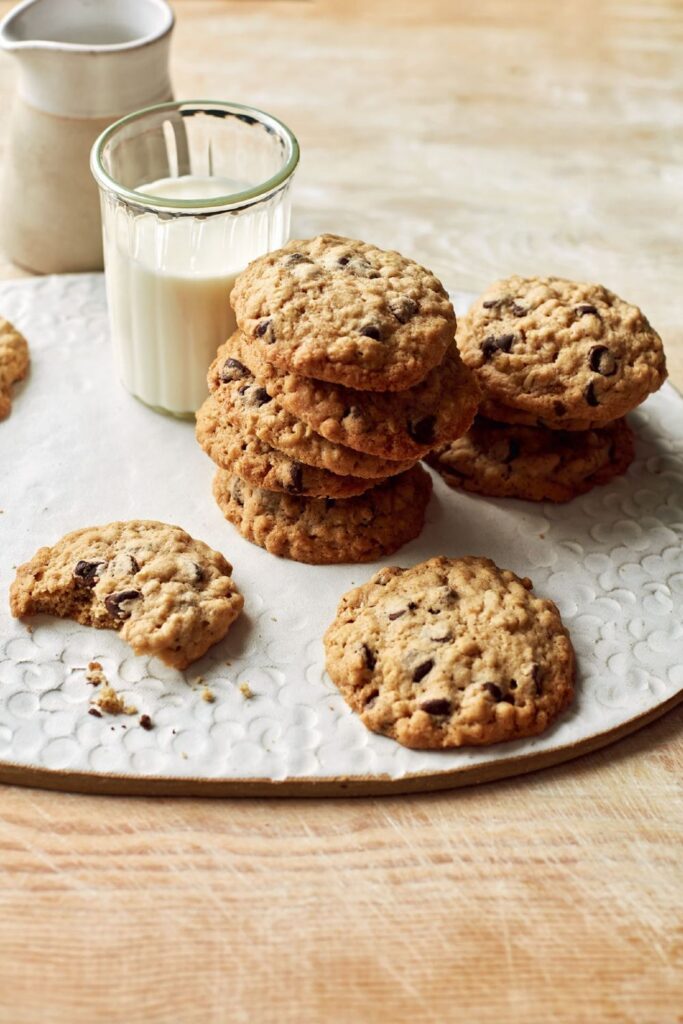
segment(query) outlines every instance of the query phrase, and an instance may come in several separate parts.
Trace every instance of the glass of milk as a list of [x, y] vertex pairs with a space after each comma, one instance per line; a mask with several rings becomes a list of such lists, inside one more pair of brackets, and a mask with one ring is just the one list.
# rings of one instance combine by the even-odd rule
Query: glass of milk
[[206, 396], [206, 372], [218, 348], [236, 328], [229, 297], [236, 277], [251, 260], [286, 243], [289, 235], [292, 178], [300, 156], [297, 140], [284, 124], [262, 111], [232, 103], [201, 101], [163, 104], [142, 110], [113, 123], [99, 138], [92, 149], [91, 168], [100, 189], [107, 293], [115, 357], [121, 379], [127, 390], [155, 410], [191, 418]]

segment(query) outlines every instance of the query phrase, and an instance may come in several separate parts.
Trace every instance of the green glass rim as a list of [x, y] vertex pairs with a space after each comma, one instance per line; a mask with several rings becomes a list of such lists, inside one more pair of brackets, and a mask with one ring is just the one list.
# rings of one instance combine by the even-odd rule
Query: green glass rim
[[[257, 108], [229, 101], [209, 100], [184, 100], [164, 102], [140, 109], [116, 121], [106, 128], [96, 140], [92, 147], [90, 161], [91, 172], [100, 188], [113, 193], [130, 204], [155, 210], [165, 210], [189, 213], [205, 211], [216, 212], [250, 204], [264, 198], [277, 191], [292, 177], [300, 159], [300, 148], [296, 136], [281, 120]], [[235, 193], [200, 199], [176, 199], [156, 196], [128, 188], [117, 181], [104, 168], [102, 158], [104, 147], [120, 129], [155, 113], [170, 112], [182, 113], [183, 108], [209, 111], [219, 109], [241, 118], [251, 118], [285, 141], [288, 149], [286, 162], [276, 174], [250, 188]]]

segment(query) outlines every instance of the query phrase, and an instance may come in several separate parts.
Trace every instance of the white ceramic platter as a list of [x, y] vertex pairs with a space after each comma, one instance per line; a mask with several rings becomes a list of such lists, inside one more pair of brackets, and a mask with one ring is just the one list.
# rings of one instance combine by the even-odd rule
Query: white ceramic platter
[[[29, 339], [34, 364], [28, 381], [17, 390], [13, 413], [0, 429], [0, 781], [102, 792], [233, 794], [319, 794], [444, 788], [527, 771], [602, 745], [660, 714], [683, 695], [683, 627], [679, 613], [683, 596], [683, 399], [668, 385], [631, 418], [638, 435], [636, 462], [625, 476], [564, 506], [486, 499], [452, 492], [437, 478], [424, 534], [384, 563], [409, 565], [434, 555], [483, 554], [533, 580], [536, 591], [556, 601], [574, 640], [580, 667], [578, 697], [572, 709], [545, 736], [495, 747], [445, 752], [413, 752], [368, 731], [349, 710], [324, 672], [321, 639], [342, 593], [368, 578], [379, 565], [312, 567], [277, 559], [243, 540], [222, 517], [211, 496], [212, 464], [195, 443], [192, 425], [155, 414], [127, 395], [116, 380], [109, 344], [102, 276], [77, 275], [0, 284], [0, 309]], [[245, 614], [223, 642], [184, 674], [135, 655], [116, 634], [45, 617], [34, 620], [32, 631], [10, 617], [6, 595], [16, 565], [72, 529], [126, 518], [152, 518], [178, 524], [227, 555], [245, 599]], [[113, 685], [155, 723], [146, 732], [135, 717], [93, 717], [87, 713], [94, 692], [83, 671], [89, 660], [99, 660]], [[197, 676], [216, 694], [215, 703], [203, 701]], [[239, 685], [247, 681], [255, 697], [246, 700]], [[469, 297], [454, 296], [460, 309]]]

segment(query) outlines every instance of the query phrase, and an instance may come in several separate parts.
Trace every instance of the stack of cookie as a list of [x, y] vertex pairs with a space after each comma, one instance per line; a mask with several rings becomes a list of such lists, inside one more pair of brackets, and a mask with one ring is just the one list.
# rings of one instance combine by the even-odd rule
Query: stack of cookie
[[662, 384], [667, 374], [661, 340], [640, 310], [603, 287], [555, 278], [523, 278], [516, 276], [494, 283], [474, 304], [458, 328], [458, 342], [464, 362], [473, 370], [484, 396], [481, 408], [471, 430], [457, 441], [441, 446], [427, 458], [450, 485], [485, 495], [562, 502], [626, 472], [634, 453], [633, 434], [624, 417]]
[[210, 396], [197, 415], [197, 439], [219, 468], [214, 483], [214, 496], [227, 519], [247, 538], [275, 554], [315, 564], [370, 561], [394, 551], [421, 532], [432, 480], [417, 463], [433, 448], [453, 441], [470, 427], [478, 402], [477, 389], [454, 344], [455, 316], [444, 287], [428, 270], [392, 251], [326, 234], [309, 241], [296, 241], [253, 262], [239, 278], [231, 295], [239, 330], [222, 346], [209, 373]]

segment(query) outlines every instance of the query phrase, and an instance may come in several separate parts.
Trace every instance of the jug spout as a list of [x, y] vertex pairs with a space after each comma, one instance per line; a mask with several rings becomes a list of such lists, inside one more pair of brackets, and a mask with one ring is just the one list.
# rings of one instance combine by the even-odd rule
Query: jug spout
[[23, 0], [0, 21], [0, 47], [17, 58], [20, 70], [18, 91], [22, 99], [38, 110], [67, 117], [118, 117], [121, 112], [167, 99], [171, 91], [168, 73], [168, 50], [175, 17], [166, 0]]

